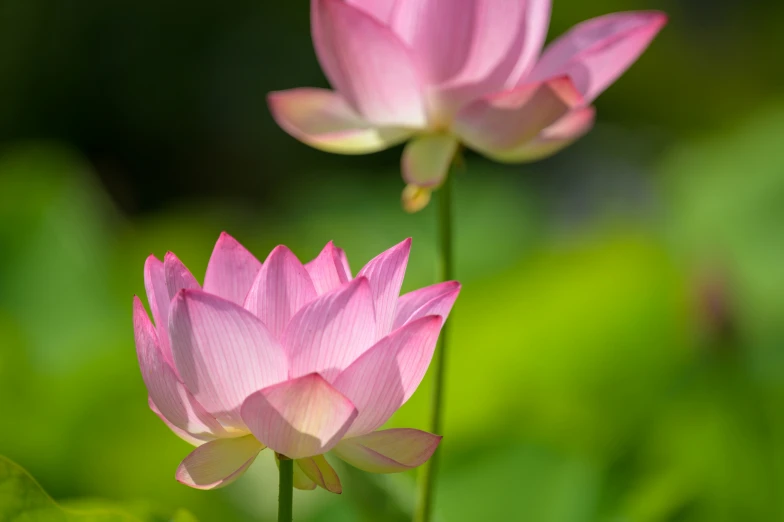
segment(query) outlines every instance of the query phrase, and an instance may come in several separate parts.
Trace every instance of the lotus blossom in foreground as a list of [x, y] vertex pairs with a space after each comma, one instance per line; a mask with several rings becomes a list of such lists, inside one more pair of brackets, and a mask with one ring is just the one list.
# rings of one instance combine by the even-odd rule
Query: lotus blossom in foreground
[[402, 158], [402, 175], [410, 187], [428, 190], [441, 184], [461, 143], [497, 161], [516, 163], [541, 159], [562, 149], [586, 133], [594, 122], [593, 100], [610, 85], [639, 57], [666, 22], [666, 15], [656, 12], [622, 12], [599, 17], [579, 24], [542, 51], [549, 25], [552, 0], [311, 0], [312, 37], [319, 62], [334, 90], [303, 88], [271, 93], [268, 100], [274, 117], [282, 128], [306, 144], [330, 152], [352, 154], [373, 153], [410, 139]]
[[172, 252], [161, 261], [150, 255], [144, 267], [145, 284], [154, 325], [138, 297], [134, 298], [134, 322], [137, 353], [151, 408], [178, 436], [198, 447], [179, 465], [176, 480], [195, 488], [208, 489], [223, 486], [237, 479], [265, 447], [295, 462], [295, 486], [301, 489], [323, 488], [340, 493], [340, 479], [323, 455], [328, 452], [363, 470], [380, 473], [398, 472], [418, 466], [431, 456], [442, 438], [416, 429], [379, 429], [414, 392], [427, 371], [441, 327], [460, 290], [458, 282], [441, 283], [399, 296], [409, 255], [410, 239], [375, 257], [353, 278], [344, 252], [330, 242], [316, 258], [304, 266], [288, 248], [279, 245], [262, 263], [231, 237], [222, 233], [209, 262], [203, 287]]

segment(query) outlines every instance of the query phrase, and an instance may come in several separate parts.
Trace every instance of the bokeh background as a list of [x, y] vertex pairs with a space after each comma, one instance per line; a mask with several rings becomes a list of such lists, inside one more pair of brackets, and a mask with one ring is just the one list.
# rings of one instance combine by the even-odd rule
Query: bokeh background
[[[469, 154], [468, 169], [457, 177], [457, 272], [465, 287], [453, 315], [443, 465], [436, 506], [439, 521], [624, 522], [770, 522], [784, 519], [784, 67], [784, 4], [775, 0], [555, 0], [550, 39], [580, 20], [613, 11], [656, 7], [671, 14], [670, 24], [640, 61], [598, 100], [599, 122], [590, 136], [552, 159], [526, 166], [499, 166]], [[275, 516], [277, 479], [271, 455], [262, 456], [243, 479], [222, 491], [198, 492], [174, 482], [174, 469], [190, 449], [149, 411], [133, 345], [131, 297], [144, 293], [142, 271], [145, 256], [173, 250], [200, 277], [219, 232], [226, 229], [263, 259], [274, 244], [285, 243], [307, 261], [330, 239], [346, 249], [354, 269], [397, 241], [413, 235], [413, 251], [404, 290], [431, 283], [435, 274], [434, 210], [408, 216], [400, 210], [399, 148], [372, 156], [340, 157], [308, 149], [274, 126], [264, 98], [269, 90], [326, 84], [311, 48], [307, 0], [270, 1], [52, 0], [0, 0], [0, 452], [30, 471], [50, 494], [65, 505], [117, 505], [144, 520], [164, 520], [181, 507], [202, 521], [270, 520]], [[345, 493], [340, 497], [321, 491], [296, 493], [296, 516], [301, 522], [409, 521], [415, 475], [372, 476], [341, 467]], [[428, 380], [390, 424], [426, 428]]]

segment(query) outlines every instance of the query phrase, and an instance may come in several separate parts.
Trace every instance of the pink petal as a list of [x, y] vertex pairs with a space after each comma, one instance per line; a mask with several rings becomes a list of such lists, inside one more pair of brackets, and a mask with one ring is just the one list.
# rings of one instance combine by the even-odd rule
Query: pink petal
[[175, 254], [168, 251], [164, 258], [164, 273], [166, 285], [170, 301], [181, 289], [200, 289], [201, 287], [195, 278], [183, 263], [179, 260]]
[[154, 255], [150, 255], [145, 262], [144, 271], [144, 277], [145, 285], [148, 301], [155, 323], [159, 346], [166, 361], [173, 366], [168, 330], [168, 318], [170, 302], [164, 271], [164, 263], [157, 259]]
[[334, 453], [344, 461], [362, 470], [374, 473], [393, 473], [405, 471], [416, 467], [427, 461], [432, 455], [443, 437], [413, 429], [391, 429], [371, 433], [363, 436], [344, 440], [334, 449]]
[[446, 320], [461, 289], [460, 283], [453, 281], [440, 283], [416, 290], [401, 296], [398, 300], [395, 317], [392, 328], [394, 330], [411, 321], [427, 315], [439, 315]]
[[516, 148], [494, 156], [497, 161], [513, 163], [536, 161], [550, 156], [570, 145], [590, 131], [593, 125], [595, 117], [595, 110], [592, 106], [573, 110], [552, 125], [543, 130], [537, 138]]
[[537, 137], [541, 131], [558, 120], [581, 102], [581, 97], [568, 78], [562, 77], [538, 84], [529, 84], [473, 102], [459, 113], [455, 126], [456, 131], [468, 146], [492, 158], [496, 155], [517, 147]]
[[335, 247], [337, 252], [338, 264], [338, 272], [343, 275], [340, 277], [345, 277], [348, 282], [353, 278], [351, 269], [345, 252], [342, 248]]
[[346, 0], [347, 3], [373, 16], [381, 22], [387, 25], [392, 16], [395, 5], [398, 0]]
[[450, 135], [428, 134], [414, 139], [406, 145], [402, 159], [402, 168], [403, 178], [407, 183], [421, 187], [435, 187], [440, 185], [446, 177], [453, 160], [458, 149], [458, 142], [456, 138]]
[[348, 266], [346, 256], [342, 249], [338, 248], [330, 241], [315, 259], [305, 265], [305, 268], [308, 272], [318, 294], [322, 295], [335, 289], [346, 283], [352, 279], [350, 268]]
[[194, 446], [199, 446], [209, 440], [213, 440], [215, 438], [209, 437], [204, 440], [202, 438], [198, 438], [172, 424], [161, 412], [159, 408], [154, 403], [151, 397], [148, 396], [148, 405], [150, 408], [169, 429], [176, 435], [186, 442]]
[[524, 40], [521, 53], [516, 64], [505, 86], [510, 88], [521, 84], [524, 77], [531, 71], [540, 55], [545, 42], [549, 27], [552, 4], [552, 0], [528, 0], [524, 2], [525, 6], [524, 24], [521, 30]]
[[242, 475], [253, 462], [264, 446], [250, 434], [242, 437], [218, 439], [207, 443], [197, 448], [184, 459], [178, 468], [176, 474], [177, 481], [193, 488], [205, 490], [223, 487], [233, 482]]
[[452, 77], [461, 70], [471, 50], [474, 33], [477, 5], [477, 0], [402, 0], [397, 2], [392, 18], [391, 26], [396, 33], [410, 49], [414, 49], [417, 63], [426, 81], [431, 84], [438, 84]]
[[204, 290], [209, 293], [214, 294], [241, 305], [244, 301], [256, 276], [261, 268], [261, 263], [233, 237], [223, 232], [218, 239], [208, 264], [204, 282]]
[[590, 103], [632, 65], [644, 51], [667, 22], [667, 16], [659, 12], [626, 12], [607, 15], [589, 20], [578, 25], [549, 45], [529, 76], [525, 81], [532, 82], [566, 74], [570, 76], [579, 90], [583, 93], [586, 103]]
[[371, 288], [366, 277], [358, 277], [348, 284], [330, 293], [323, 295], [305, 306], [291, 319], [283, 338], [284, 345], [289, 358], [289, 377], [293, 379], [316, 371], [330, 381], [361, 355], [376, 340], [376, 322]]
[[499, 2], [496, 0], [483, 0], [475, 2], [474, 35], [471, 41], [471, 49], [461, 71], [449, 83], [453, 85], [474, 84], [475, 88], [471, 94], [476, 97], [502, 89], [505, 81], [521, 53], [524, 39], [522, 34], [525, 21], [525, 9], [532, 1]]
[[358, 415], [345, 437], [352, 437], [365, 434], [373, 431], [385, 423], [391, 416], [413, 393], [423, 378], [429, 365], [443, 321], [441, 317], [429, 316], [410, 323], [397, 330], [379, 342], [339, 375], [334, 384], [335, 388], [351, 400], [359, 411]]
[[392, 127], [377, 127], [362, 119], [338, 93], [324, 89], [301, 88], [284, 91], [274, 92], [268, 95], [268, 102], [273, 116], [278, 125], [295, 138], [313, 147], [327, 152], [343, 154], [365, 154], [384, 150], [406, 140], [412, 133], [408, 129]]
[[225, 431], [215, 418], [208, 414], [179, 380], [171, 366], [164, 358], [158, 345], [155, 330], [139, 298], [135, 296], [133, 304], [134, 328], [137, 355], [143, 379], [148, 390], [150, 403], [155, 405], [154, 410], [170, 425], [188, 435], [191, 440], [205, 441], [224, 435]]
[[426, 117], [418, 74], [410, 51], [392, 31], [372, 16], [340, 0], [313, 0], [311, 13], [314, 44], [322, 67], [331, 84], [346, 101], [363, 117], [374, 124], [418, 128], [426, 125]]
[[238, 411], [246, 397], [257, 390], [284, 380], [287, 375], [286, 357], [280, 344], [260, 320], [248, 311], [231, 302], [204, 292], [193, 290], [184, 290], [173, 299], [170, 317], [170, 328], [174, 360], [184, 383], [206, 410], [226, 424], [239, 429], [245, 429]]
[[269, 387], [250, 395], [245, 401], [242, 407], [242, 417], [253, 434], [276, 452], [293, 459], [299, 459], [319, 455], [326, 452], [337, 444], [346, 432], [357, 415], [357, 411], [352, 402], [341, 394], [319, 375], [314, 373]]
[[286, 247], [281, 245], [273, 249], [265, 261], [247, 297], [244, 307], [259, 317], [269, 330], [276, 338], [280, 339], [288, 323], [294, 314], [307, 303], [316, 298], [317, 294], [310, 277], [305, 268], [294, 254]]
[[366, 264], [358, 273], [358, 277], [365, 277], [369, 281], [372, 292], [375, 308], [376, 323], [378, 327], [378, 337], [384, 336], [390, 331], [395, 312], [396, 305], [404, 277], [409, 257], [412, 239], [408, 238], [400, 243], [377, 256]]
[[322, 454], [317, 456], [295, 460], [296, 464], [306, 476], [316, 484], [326, 490], [338, 494], [342, 493], [342, 488], [340, 480], [336, 472]]
[[466, 103], [494, 92], [498, 92], [517, 85], [517, 80], [529, 70], [540, 53], [548, 29], [551, 1], [547, 0], [535, 0], [500, 2], [496, 0], [476, 0], [473, 35], [469, 54], [460, 72], [452, 78], [438, 86], [437, 92], [431, 101], [442, 114], [442, 118], [450, 118]]

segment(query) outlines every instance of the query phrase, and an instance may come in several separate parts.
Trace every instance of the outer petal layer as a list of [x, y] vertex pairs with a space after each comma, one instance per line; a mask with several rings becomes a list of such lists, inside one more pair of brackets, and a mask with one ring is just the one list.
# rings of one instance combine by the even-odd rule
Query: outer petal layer
[[242, 406], [242, 416], [246, 424], [253, 434], [278, 453], [293, 459], [299, 459], [319, 455], [329, 450], [340, 441], [357, 415], [357, 411], [353, 404], [318, 374], [311, 374], [264, 389], [249, 396]]
[[251, 434], [242, 437], [218, 439], [207, 443], [197, 448], [184, 459], [178, 468], [176, 474], [177, 481], [194, 488], [203, 490], [219, 488], [228, 485], [241, 476], [255, 459], [258, 454], [265, 446], [259, 442]]
[[240, 429], [245, 428], [238, 411], [246, 397], [258, 389], [283, 381], [287, 375], [286, 358], [281, 346], [259, 319], [243, 308], [229, 301], [200, 291], [187, 290], [179, 293], [173, 302], [170, 317], [170, 328], [174, 360], [184, 383], [206, 410], [225, 423]]
[[456, 131], [469, 146], [482, 153], [491, 157], [517, 147], [537, 137], [542, 130], [556, 122], [581, 102], [581, 96], [567, 77], [562, 77], [537, 84], [530, 84], [474, 102], [461, 111], [456, 122]]
[[302, 306], [316, 298], [316, 292], [310, 277], [307, 271], [295, 255], [286, 247], [281, 245], [273, 249], [265, 261], [247, 297], [245, 307], [259, 317], [269, 330], [276, 338], [280, 339], [290, 319]]
[[573, 110], [554, 124], [543, 130], [537, 138], [514, 149], [493, 156], [497, 161], [514, 163], [535, 161], [549, 157], [570, 145], [590, 131], [595, 119], [595, 111], [592, 106]]
[[315, 259], [305, 265], [318, 294], [322, 295], [335, 289], [348, 282], [352, 279], [351, 272], [344, 252], [330, 241]]
[[210, 436], [209, 437], [203, 436], [197, 437], [171, 423], [161, 412], [159, 408], [154, 403], [148, 395], [148, 405], [150, 408], [167, 427], [176, 435], [186, 442], [194, 446], [199, 446], [210, 440], [214, 440], [214, 437]]
[[166, 361], [173, 366], [173, 360], [171, 352], [168, 329], [168, 320], [170, 301], [166, 281], [163, 262], [157, 259], [154, 255], [150, 255], [145, 262], [144, 271], [144, 278], [147, 297], [155, 324], [159, 346]]
[[399, 38], [386, 26], [370, 15], [340, 0], [313, 0], [312, 23], [314, 44], [323, 69], [333, 86], [363, 117], [374, 124], [418, 128], [426, 125], [426, 116], [418, 73], [410, 52]]
[[411, 48], [415, 50], [417, 63], [429, 84], [437, 84], [454, 76], [463, 66], [471, 49], [476, 18], [477, 0], [424, 0], [410, 1], [397, 1], [392, 17], [391, 25], [396, 34]]
[[453, 281], [449, 281], [436, 284], [407, 293], [398, 299], [395, 318], [393, 324], [393, 330], [412, 320], [429, 315], [439, 315], [446, 320], [456, 299], [459, 294], [461, 287], [460, 283]]
[[249, 290], [261, 267], [261, 263], [235, 239], [223, 231], [220, 236], [215, 246], [207, 267], [203, 288], [206, 292], [220, 296], [237, 304], [242, 305]]
[[295, 460], [296, 464], [309, 479], [319, 486], [333, 493], [339, 494], [343, 492], [340, 480], [336, 472], [327, 461], [323, 455], [318, 455], [313, 457]]
[[180, 290], [187, 289], [201, 289], [200, 285], [193, 275], [174, 253], [168, 251], [164, 258], [164, 271], [165, 279], [170, 301]]
[[346, 0], [346, 2], [373, 16], [384, 24], [387, 24], [391, 18], [397, 0]]
[[154, 329], [140, 300], [137, 296], [134, 300], [134, 325], [137, 354], [143, 379], [148, 390], [150, 403], [156, 413], [164, 419], [182, 437], [190, 442], [211, 440], [224, 434], [224, 429], [195, 399], [179, 380], [159, 349]]
[[545, 42], [549, 27], [552, 4], [552, 0], [527, 0], [523, 3], [525, 7], [524, 24], [521, 30], [523, 38], [522, 51], [506, 85], [508, 87], [512, 87], [521, 83], [521, 81], [533, 67], [539, 57]]
[[411, 239], [409, 238], [380, 254], [368, 262], [359, 272], [358, 277], [366, 277], [371, 288], [374, 304], [378, 338], [387, 334], [390, 330], [394, 316], [396, 304], [404, 278], [411, 247]]
[[385, 423], [391, 416], [413, 393], [423, 378], [430, 363], [443, 320], [437, 316], [430, 316], [405, 325], [380, 341], [338, 376], [335, 382], [335, 388], [348, 397], [359, 410], [359, 414], [346, 435], [348, 437], [363, 435], [373, 431]]
[[362, 470], [374, 473], [393, 473], [405, 471], [416, 467], [427, 461], [438, 447], [442, 437], [414, 429], [391, 429], [371, 433], [363, 436], [344, 440], [334, 449], [334, 453], [344, 461]]
[[438, 113], [448, 117], [452, 115], [466, 103], [492, 93], [506, 89], [510, 75], [520, 60], [526, 43], [527, 10], [531, 4], [541, 3], [540, 0], [517, 1], [477, 0], [474, 21], [474, 30], [469, 54], [460, 72], [452, 78], [437, 87], [436, 94], [430, 101], [436, 105]]
[[635, 62], [667, 22], [667, 16], [659, 12], [626, 12], [611, 14], [586, 21], [576, 26], [548, 47], [526, 81], [531, 82], [567, 74], [571, 77], [578, 89], [582, 92], [587, 103], [591, 102]]
[[294, 378], [317, 372], [330, 381], [355, 360], [368, 348], [372, 345], [376, 337], [376, 322], [371, 288], [366, 277], [358, 277], [346, 286], [318, 298], [305, 306], [292, 318], [284, 335], [284, 344], [289, 360], [289, 377]]
[[430, 134], [413, 139], [405, 147], [402, 159], [402, 170], [403, 178], [407, 183], [421, 187], [435, 187], [441, 184], [448, 175], [448, 171], [458, 149], [458, 142], [456, 138], [449, 135]]
[[377, 127], [369, 123], [359, 116], [339, 94], [323, 89], [302, 88], [271, 93], [267, 98], [273, 116], [280, 127], [297, 139], [313, 147], [327, 152], [343, 154], [366, 154], [383, 150], [402, 142], [412, 134], [409, 129], [390, 127]]

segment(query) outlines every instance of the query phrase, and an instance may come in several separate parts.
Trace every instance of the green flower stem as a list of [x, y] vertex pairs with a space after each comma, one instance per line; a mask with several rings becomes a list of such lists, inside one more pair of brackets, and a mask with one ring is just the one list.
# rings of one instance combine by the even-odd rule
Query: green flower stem
[[279, 499], [278, 522], [292, 522], [293, 518], [293, 485], [294, 461], [282, 455], [278, 455], [279, 463]]
[[[448, 281], [453, 279], [453, 211], [452, 205], [453, 179], [457, 165], [462, 161], [458, 152], [444, 183], [438, 191], [438, 244], [439, 248], [438, 275], [439, 281]], [[445, 370], [447, 353], [448, 329], [445, 324], [441, 331], [439, 343], [434, 356], [434, 376], [430, 430], [433, 434], [442, 434], [443, 406]], [[431, 520], [434, 502], [436, 478], [438, 470], [441, 451], [439, 447], [428, 462], [421, 468], [419, 480], [419, 496], [414, 519], [418, 522], [427, 522]]]

